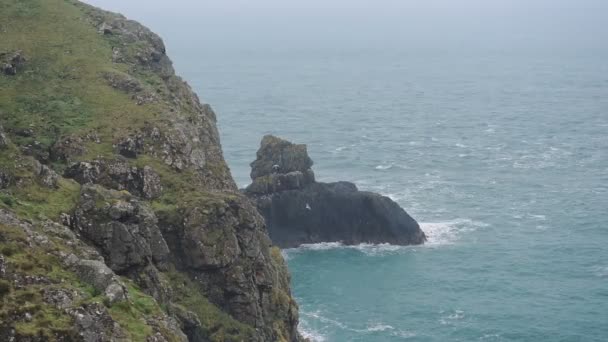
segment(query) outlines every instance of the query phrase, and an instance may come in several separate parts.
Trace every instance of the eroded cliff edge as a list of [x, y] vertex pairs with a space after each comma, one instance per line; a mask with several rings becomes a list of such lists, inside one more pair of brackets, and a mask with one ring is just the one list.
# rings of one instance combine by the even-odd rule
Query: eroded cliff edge
[[273, 243], [283, 248], [297, 247], [302, 244], [326, 242], [341, 242], [348, 245], [364, 243], [387, 243], [399, 245], [423, 244], [427, 239], [419, 225], [406, 211], [389, 198], [375, 193], [358, 190], [355, 184], [343, 181], [332, 183], [317, 182], [312, 168], [313, 162], [308, 155], [306, 145], [293, 143], [275, 136], [268, 135], [263, 137], [255, 160], [251, 164], [252, 169], [251, 174], [252, 182], [244, 191], [256, 204], [257, 208], [264, 217]]
[[289, 274], [278, 248], [272, 248], [263, 219], [236, 187], [223, 157], [213, 110], [199, 100], [186, 83], [176, 76], [161, 39], [141, 24], [72, 0], [5, 0], [0, 3], [0, 300], [0, 340], [31, 341], [75, 340], [90, 341], [297, 341], [298, 306], [291, 296]]

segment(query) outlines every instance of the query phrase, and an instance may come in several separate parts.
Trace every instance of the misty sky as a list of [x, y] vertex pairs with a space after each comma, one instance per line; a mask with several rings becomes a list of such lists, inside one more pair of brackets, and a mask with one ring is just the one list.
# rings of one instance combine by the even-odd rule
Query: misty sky
[[608, 1], [604, 0], [376, 0], [296, 0], [292, 1], [268, 0], [249, 1], [245, 0], [218, 0], [210, 1], [188, 0], [157, 1], [145, 0], [86, 0], [92, 4], [110, 10], [121, 12], [128, 17], [142, 22], [165, 38], [169, 47], [184, 48], [191, 44], [205, 45], [212, 49], [223, 48], [227, 49], [236, 48], [262, 49], [280, 45], [297, 46], [302, 48], [318, 46], [366, 46], [380, 48], [397, 45], [402, 47], [420, 48], [424, 46], [486, 46], [507, 49], [512, 45], [525, 45], [531, 47], [568, 49], [581, 52], [605, 51], [608, 44]]

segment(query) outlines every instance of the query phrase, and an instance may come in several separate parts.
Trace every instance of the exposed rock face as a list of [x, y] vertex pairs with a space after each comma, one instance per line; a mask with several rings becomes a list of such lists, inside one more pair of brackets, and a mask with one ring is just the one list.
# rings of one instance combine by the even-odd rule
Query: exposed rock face
[[264, 136], [256, 160], [252, 164], [252, 183], [244, 192], [254, 200], [260, 212], [264, 216], [273, 243], [284, 248], [295, 247], [301, 244], [324, 242], [341, 242], [345, 244], [374, 243], [388, 243], [400, 245], [421, 244], [427, 239], [416, 221], [412, 218], [396, 203], [389, 198], [375, 193], [359, 191], [354, 184], [346, 182], [328, 183], [315, 182], [311, 169], [312, 163], [307, 154], [305, 145], [297, 145], [273, 136]]
[[[9, 95], [10, 115], [0, 115], [0, 121], [11, 134], [11, 142], [0, 128], [0, 299], [0, 341], [91, 341], [298, 342], [303, 340], [297, 331], [298, 307], [290, 293], [289, 274], [279, 249], [271, 247], [264, 220], [250, 201], [238, 191], [222, 155], [214, 110], [195, 95], [188, 84], [175, 75], [161, 38], [138, 23], [73, 0], [55, 2], [6, 0], [0, 20], [8, 28], [9, 46], [16, 51], [23, 40], [29, 43], [23, 48], [33, 68], [15, 57], [16, 81], [0, 82]], [[309, 165], [301, 164], [297, 149], [283, 156], [291, 173], [285, 181], [272, 181], [279, 189], [284, 184], [308, 184], [314, 178]], [[32, 299], [41, 313], [30, 312]], [[34, 16], [24, 21], [21, 10]], [[63, 32], [70, 32], [70, 40], [65, 40]], [[0, 77], [9, 78], [0, 69]]]
[[159, 197], [162, 191], [162, 187], [160, 177], [151, 167], [147, 166], [141, 168], [129, 166], [126, 162], [119, 160], [113, 160], [109, 161], [103, 160], [95, 160], [91, 162], [79, 162], [72, 165], [65, 171], [64, 176], [73, 179], [82, 184], [100, 184], [112, 189], [122, 190], [126, 190], [135, 195], [147, 199], [151, 199]]
[[100, 249], [111, 269], [117, 272], [125, 272], [131, 269], [147, 265], [149, 260], [161, 265], [167, 261], [169, 250], [158, 227], [156, 217], [152, 209], [144, 203], [133, 198], [130, 195], [93, 186], [84, 186], [81, 195], [80, 201], [71, 221], [74, 228]]

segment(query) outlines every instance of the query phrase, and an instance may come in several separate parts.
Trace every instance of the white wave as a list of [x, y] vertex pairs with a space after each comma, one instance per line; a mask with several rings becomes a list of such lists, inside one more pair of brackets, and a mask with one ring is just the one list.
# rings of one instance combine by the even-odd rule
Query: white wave
[[390, 326], [392, 325], [381, 324], [383, 323], [379, 323], [370, 326], [364, 331], [371, 332], [376, 332], [381, 331], [394, 330], [394, 327]]
[[[455, 310], [453, 311], [447, 315], [442, 316], [439, 320], [440, 324], [445, 325], [449, 325], [453, 324], [457, 321], [463, 320], [465, 318], [464, 311], [460, 310]], [[445, 312], [439, 312], [442, 314]]]
[[390, 333], [390, 335], [405, 338], [416, 336], [417, 335], [406, 330], [402, 330], [381, 322], [376, 322], [368, 324], [366, 328], [360, 329], [353, 328], [343, 323], [333, 319], [328, 318], [322, 315], [321, 311], [312, 311], [314, 312], [301, 311], [299, 330], [304, 337], [308, 338], [313, 342], [321, 342], [326, 340], [326, 337], [321, 334], [320, 332], [310, 328], [309, 324], [309, 320], [313, 320], [327, 325], [328, 326], [333, 326], [343, 330], [354, 332], [361, 334], [365, 334]]
[[344, 247], [344, 245], [340, 242], [320, 242], [322, 243], [308, 244], [303, 244], [296, 248], [289, 250], [313, 250], [317, 251], [322, 250], [326, 250], [340, 248]]
[[310, 340], [312, 342], [322, 342], [326, 341], [326, 340], [325, 336], [324, 336], [318, 332], [310, 329], [305, 328], [304, 329], [300, 323], [299, 329], [298, 330], [303, 337]]
[[532, 218], [537, 220], [544, 221], [546, 220], [546, 216], [545, 215], [537, 214], [528, 214], [528, 216]]
[[459, 148], [467, 148], [468, 146], [464, 144], [460, 143], [456, 143], [455, 146]]
[[500, 338], [500, 335], [498, 334], [485, 334], [478, 339], [481, 340], [496, 340]]
[[304, 310], [301, 314], [301, 315], [306, 317], [313, 318], [323, 323], [333, 325], [342, 329], [349, 330], [353, 330], [351, 329], [350, 329], [344, 324], [340, 322], [326, 317], [322, 315], [320, 311], [308, 312], [304, 312]]
[[281, 252], [282, 256], [285, 261], [288, 261], [290, 258], [288, 251], [284, 249], [282, 249]]
[[604, 278], [608, 277], [608, 266], [597, 266], [593, 268], [593, 272], [595, 276], [602, 278]]
[[387, 170], [393, 168], [395, 165], [392, 163], [388, 163], [390, 164], [384, 164], [378, 165], [374, 168], [377, 170]]
[[364, 243], [356, 245], [345, 245], [341, 242], [325, 242], [310, 244], [303, 244], [296, 248], [282, 249], [284, 260], [289, 260], [294, 253], [299, 253], [305, 251], [322, 251], [344, 249], [356, 250], [368, 256], [383, 256], [402, 252], [415, 251], [415, 247], [433, 247], [454, 244], [459, 238], [462, 233], [470, 232], [489, 225], [468, 219], [455, 219], [455, 220], [439, 222], [423, 222], [419, 223], [421, 228], [425, 233], [427, 237], [426, 244], [419, 246], [408, 246], [394, 245], [387, 243], [378, 244]]
[[369, 256], [380, 256], [408, 249], [408, 246], [391, 245], [387, 243], [381, 244], [374, 244], [364, 243], [356, 245], [345, 245], [340, 242], [321, 242], [323, 243], [309, 244], [303, 244], [296, 248], [284, 249], [283, 252], [287, 260], [291, 257], [290, 254], [305, 251], [322, 251], [340, 249], [346, 249], [355, 250]]
[[427, 241], [425, 245], [430, 246], [447, 245], [455, 243], [462, 233], [474, 231], [478, 228], [487, 226], [487, 224], [467, 219], [455, 219], [455, 220], [440, 222], [421, 222], [420, 224], [421, 228], [425, 233], [427, 237]]

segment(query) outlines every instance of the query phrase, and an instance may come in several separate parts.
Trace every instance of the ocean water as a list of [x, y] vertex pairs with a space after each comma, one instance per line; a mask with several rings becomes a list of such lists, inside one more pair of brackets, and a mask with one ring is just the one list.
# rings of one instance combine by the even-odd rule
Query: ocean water
[[[292, 275], [293, 292], [300, 306], [300, 331], [314, 341], [433, 341], [608, 341], [608, 49], [605, 11], [583, 8], [594, 1], [495, 1], [504, 6], [495, 12], [487, 9], [482, 25], [461, 12], [455, 25], [442, 21], [449, 16], [439, 5], [424, 15], [391, 21], [382, 32], [384, 17], [379, 16], [372, 26], [365, 16], [356, 16], [340, 30], [325, 22], [290, 17], [282, 20], [280, 30], [249, 7], [245, 14], [234, 10], [185, 11], [183, 0], [173, 11], [167, 6], [155, 11], [155, 2], [135, 8], [117, 0], [113, 7], [150, 25], [164, 37], [177, 70], [216, 111], [225, 156], [240, 187], [249, 184], [249, 167], [263, 135], [270, 133], [307, 145], [320, 181], [352, 180], [361, 189], [379, 192], [395, 200], [420, 222], [429, 239], [426, 245], [406, 247], [386, 245], [343, 246], [335, 242], [284, 250]], [[350, 14], [346, 6], [335, 15], [328, 14], [329, 22]], [[401, 22], [416, 22], [411, 29], [396, 33]], [[462, 1], [474, 10], [483, 7], [479, 2]], [[277, 34], [283, 30], [295, 35], [291, 40]]]
[[307, 145], [320, 181], [351, 180], [364, 190], [377, 191], [394, 199], [419, 221], [430, 239], [425, 246], [401, 247], [388, 245], [347, 247], [334, 243], [307, 246], [284, 251], [293, 277], [293, 291], [301, 307], [301, 332], [316, 341], [608, 341], [608, 59], [578, 56], [488, 54], [483, 56], [352, 54], [324, 51], [307, 55], [277, 55], [208, 62], [190, 76], [194, 85], [218, 111], [225, 155], [240, 186], [248, 184], [249, 167], [262, 135], [270, 132]]

